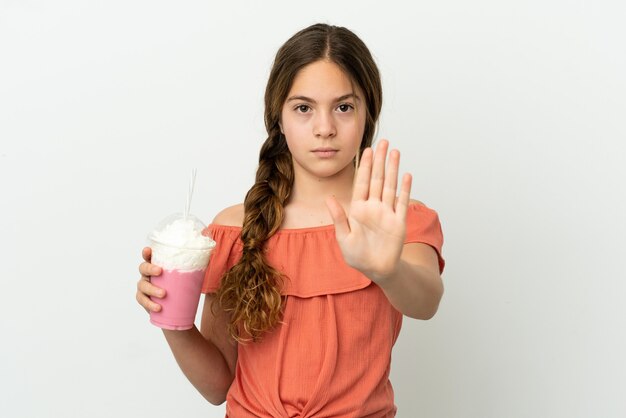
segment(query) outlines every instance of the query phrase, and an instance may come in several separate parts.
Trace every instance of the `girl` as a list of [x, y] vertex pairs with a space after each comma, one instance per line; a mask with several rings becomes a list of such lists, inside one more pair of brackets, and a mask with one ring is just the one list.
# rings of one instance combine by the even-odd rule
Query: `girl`
[[[189, 380], [208, 401], [217, 405], [226, 401], [227, 417], [394, 417], [396, 412], [392, 386], [388, 379], [392, 348], [398, 336], [403, 315], [427, 320], [436, 313], [443, 291], [441, 275], [445, 263], [441, 256], [443, 238], [437, 213], [419, 202], [410, 200], [411, 176], [405, 173], [397, 190], [400, 152], [388, 149], [388, 142], [382, 139], [374, 151], [370, 148], [382, 102], [380, 74], [365, 44], [346, 28], [317, 24], [297, 32], [278, 51], [268, 81], [265, 96], [265, 121], [268, 137], [261, 149], [256, 180], [242, 204], [227, 208], [217, 215], [206, 231], [217, 243], [208, 267], [203, 288], [205, 298], [200, 329], [185, 331], [163, 331], [177, 362]], [[166, 293], [150, 283], [150, 276], [161, 274], [159, 268], [150, 264], [151, 250], [144, 247], [136, 300], [147, 310], [158, 311], [161, 307], [149, 297], [162, 298]]]

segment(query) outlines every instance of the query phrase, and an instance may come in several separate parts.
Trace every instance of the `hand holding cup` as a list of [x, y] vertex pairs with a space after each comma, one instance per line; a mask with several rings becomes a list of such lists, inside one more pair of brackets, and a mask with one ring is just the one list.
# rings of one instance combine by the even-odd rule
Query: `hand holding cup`
[[[165, 218], [150, 235], [151, 249], [150, 261], [142, 264], [144, 273], [150, 277], [150, 283], [144, 283], [143, 288], [150, 297], [151, 303], [160, 305], [160, 309], [150, 311], [150, 321], [158, 327], [171, 330], [186, 330], [193, 327], [205, 273], [211, 253], [216, 244], [210, 237], [203, 234], [206, 227], [198, 218], [191, 214], [178, 213]], [[152, 276], [151, 270], [157, 267], [161, 267], [161, 274]], [[165, 295], [161, 296], [160, 290], [165, 290]], [[148, 304], [149, 310], [152, 305]]]
[[160, 304], [155, 302], [150, 298], [163, 298], [166, 293], [164, 289], [154, 286], [151, 282], [151, 276], [159, 276], [162, 272], [161, 268], [151, 263], [152, 249], [149, 247], [145, 247], [142, 252], [142, 256], [144, 260], [139, 266], [139, 270], [141, 277], [137, 284], [136, 300], [148, 313], [153, 312], [159, 312], [162, 308]]

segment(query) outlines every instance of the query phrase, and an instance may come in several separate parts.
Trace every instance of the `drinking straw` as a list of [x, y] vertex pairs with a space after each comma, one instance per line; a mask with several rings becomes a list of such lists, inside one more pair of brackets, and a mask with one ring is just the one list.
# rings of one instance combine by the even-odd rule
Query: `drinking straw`
[[195, 184], [197, 168], [193, 168], [191, 171], [191, 175], [190, 180], [188, 192], [185, 209], [184, 212], [184, 219], [186, 220], [190, 212], [190, 207], [193, 193]]

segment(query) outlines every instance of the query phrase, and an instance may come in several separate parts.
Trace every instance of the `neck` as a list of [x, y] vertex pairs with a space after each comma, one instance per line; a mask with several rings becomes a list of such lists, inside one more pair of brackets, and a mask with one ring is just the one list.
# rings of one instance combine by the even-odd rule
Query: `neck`
[[314, 176], [303, 170], [297, 170], [294, 174], [294, 182], [289, 201], [290, 205], [325, 208], [325, 202], [328, 197], [333, 196], [344, 206], [349, 206], [352, 196], [352, 191], [355, 172], [355, 167], [349, 164], [345, 169], [331, 177], [321, 178]]

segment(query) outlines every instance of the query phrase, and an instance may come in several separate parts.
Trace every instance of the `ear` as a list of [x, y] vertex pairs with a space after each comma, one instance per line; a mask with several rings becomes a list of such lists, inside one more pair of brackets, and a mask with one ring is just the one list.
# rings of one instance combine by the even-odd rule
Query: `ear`
[[283, 126], [282, 128], [282, 124], [279, 120], [278, 124], [280, 129], [280, 131], [284, 136]]

